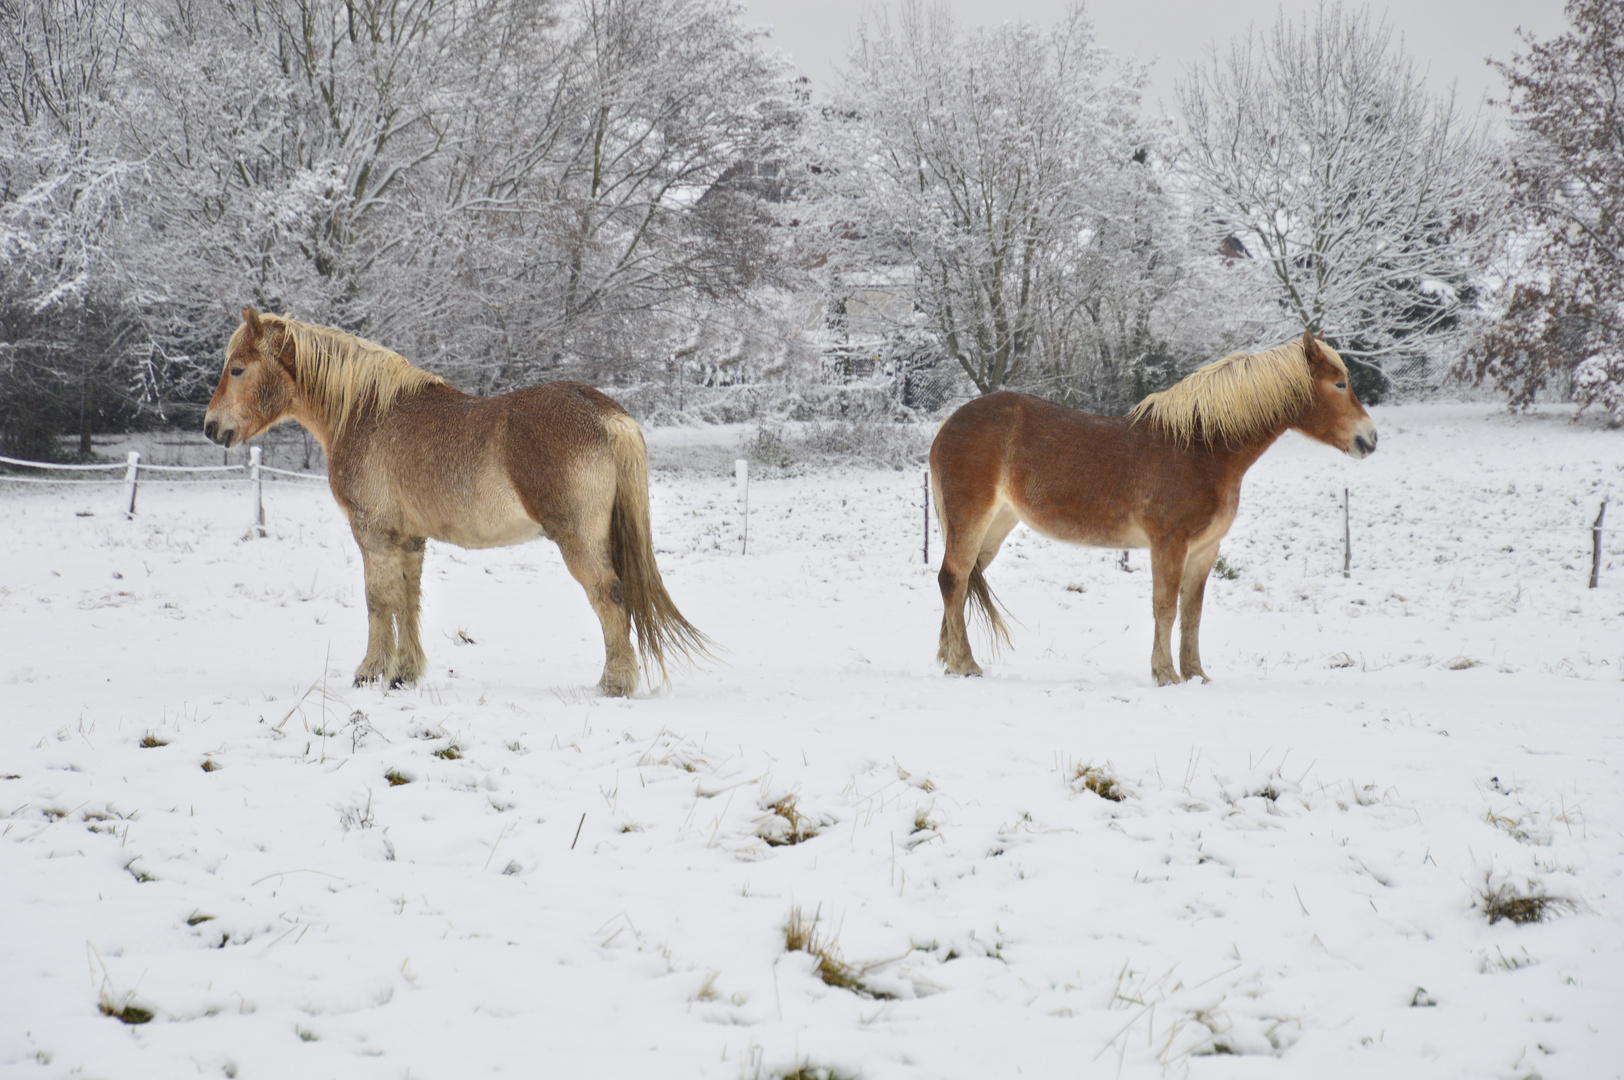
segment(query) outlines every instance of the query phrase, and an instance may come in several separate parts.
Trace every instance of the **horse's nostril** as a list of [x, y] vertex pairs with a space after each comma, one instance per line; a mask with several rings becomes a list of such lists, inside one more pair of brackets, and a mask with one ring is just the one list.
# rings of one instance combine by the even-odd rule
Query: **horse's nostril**
[[212, 441], [218, 442], [217, 436], [219, 426], [217, 421], [207, 421], [205, 425], [205, 436]]

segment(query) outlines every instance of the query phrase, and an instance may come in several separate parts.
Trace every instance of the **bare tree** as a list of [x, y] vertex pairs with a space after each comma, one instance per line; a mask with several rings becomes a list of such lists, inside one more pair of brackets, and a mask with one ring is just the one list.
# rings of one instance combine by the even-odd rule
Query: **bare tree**
[[1092, 26], [1076, 5], [1051, 32], [1014, 24], [960, 34], [944, 6], [909, 2], [861, 30], [837, 99], [819, 133], [835, 266], [848, 275], [889, 275], [898, 289], [911, 291], [929, 329], [982, 393], [995, 391], [1063, 354], [1070, 344], [1061, 330], [1075, 325], [1088, 291], [1078, 267], [1087, 261], [1100, 217], [1112, 214], [1123, 175], [1153, 133], [1141, 129], [1134, 111], [1143, 75], [1133, 66], [1116, 64], [1094, 42]]
[[1486, 262], [1501, 224], [1495, 159], [1485, 138], [1456, 109], [1453, 98], [1432, 96], [1387, 24], [1372, 21], [1367, 10], [1323, 3], [1314, 16], [1299, 23], [1282, 15], [1267, 34], [1252, 33], [1232, 43], [1227, 56], [1190, 72], [1177, 89], [1188, 136], [1187, 164], [1195, 196], [1208, 214], [1213, 248], [1228, 238], [1236, 258], [1235, 283], [1263, 317], [1262, 336], [1273, 340], [1310, 330], [1328, 335], [1344, 357], [1379, 373], [1382, 382], [1423, 383], [1433, 379], [1439, 358], [1458, 346], [1475, 276]]
[[741, 7], [726, 0], [575, 0], [558, 8], [544, 90], [514, 103], [513, 126], [475, 155], [459, 158], [459, 213], [488, 252], [502, 252], [513, 273], [507, 282], [479, 281], [494, 321], [522, 326], [514, 349], [507, 338], [493, 343], [501, 359], [488, 369], [492, 387], [568, 365], [607, 377], [624, 376], [641, 359], [629, 354], [693, 336], [692, 318], [708, 309], [737, 302], [772, 275], [772, 240], [758, 189], [735, 180], [775, 161], [794, 120], [785, 67], [762, 50], [759, 33], [740, 24]]
[[1571, 378], [1571, 389], [1581, 410], [1596, 403], [1616, 417], [1624, 414], [1624, 7], [1614, 0], [1570, 0], [1566, 8], [1570, 31], [1544, 43], [1523, 35], [1528, 52], [1496, 65], [1507, 81], [1516, 140], [1507, 171], [1517, 218], [1504, 255], [1503, 283], [1494, 298], [1498, 317], [1490, 332], [1461, 366], [1461, 373], [1473, 381], [1491, 380], [1518, 407], [1527, 407], [1550, 381]]

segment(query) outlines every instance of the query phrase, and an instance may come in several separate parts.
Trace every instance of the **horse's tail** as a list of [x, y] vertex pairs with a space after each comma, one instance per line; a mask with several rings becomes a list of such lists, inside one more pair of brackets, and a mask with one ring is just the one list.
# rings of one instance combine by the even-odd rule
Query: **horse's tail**
[[1012, 647], [1010, 635], [999, 610], [1002, 606], [990, 589], [983, 572], [979, 557], [969, 572], [967, 596], [972, 614], [985, 623], [988, 633], [990, 650], [995, 656], [1001, 646]]
[[[1000, 612], [1002, 605], [996, 598], [986, 580], [979, 555], [969, 572], [967, 587], [967, 604], [970, 616], [985, 624], [988, 632], [990, 650], [996, 655], [1000, 647], [1012, 647], [1011, 637]], [[933, 467], [929, 471], [932, 500], [945, 547], [946, 541], [946, 527], [943, 512], [943, 499], [939, 471]]]
[[616, 468], [616, 485], [610, 523], [611, 564], [622, 586], [623, 602], [635, 632], [644, 667], [651, 678], [656, 665], [665, 679], [668, 650], [688, 662], [711, 657], [711, 640], [683, 617], [665, 588], [655, 559], [650, 528], [647, 452], [641, 430], [629, 414], [619, 413], [603, 417]]

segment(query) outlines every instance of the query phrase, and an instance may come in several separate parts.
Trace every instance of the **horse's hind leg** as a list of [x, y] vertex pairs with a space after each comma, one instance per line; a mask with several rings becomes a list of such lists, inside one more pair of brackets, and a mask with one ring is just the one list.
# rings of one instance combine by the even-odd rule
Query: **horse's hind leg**
[[977, 566], [984, 571], [996, 557], [1003, 543], [1020, 519], [1014, 508], [1005, 503], [998, 509], [983, 536], [977, 561]]
[[602, 627], [606, 653], [605, 667], [599, 684], [605, 696], [618, 697], [631, 695], [638, 688], [639, 668], [630, 640], [630, 617], [625, 605], [623, 587], [612, 566], [606, 513], [601, 528], [593, 530], [591, 539], [578, 535], [558, 537], [558, 545], [571, 575], [582, 585]]
[[1011, 508], [1003, 506], [998, 508], [986, 507], [978, 516], [949, 510], [944, 513], [944, 557], [938, 580], [944, 603], [944, 612], [939, 638], [938, 659], [949, 674], [982, 675], [982, 669], [976, 662], [969, 642], [965, 616], [972, 571], [984, 569], [994, 558], [1001, 544], [1018, 519]]

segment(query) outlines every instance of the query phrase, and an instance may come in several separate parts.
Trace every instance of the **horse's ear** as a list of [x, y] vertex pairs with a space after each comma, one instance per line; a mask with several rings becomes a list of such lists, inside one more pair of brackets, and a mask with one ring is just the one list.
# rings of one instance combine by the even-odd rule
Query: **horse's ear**
[[1305, 355], [1309, 363], [1313, 364], [1316, 360], [1323, 360], [1323, 355], [1313, 331], [1305, 330], [1302, 345]]
[[284, 325], [282, 330], [280, 346], [276, 349], [274, 359], [280, 364], [291, 377], [297, 378], [297, 362], [296, 343], [294, 337]]
[[259, 314], [253, 307], [244, 307], [241, 311], [242, 317], [250, 337], [257, 338], [262, 334], [263, 329]]

